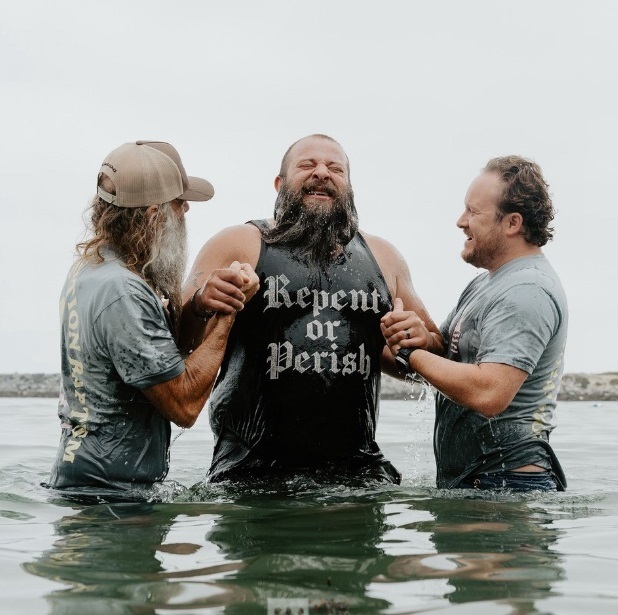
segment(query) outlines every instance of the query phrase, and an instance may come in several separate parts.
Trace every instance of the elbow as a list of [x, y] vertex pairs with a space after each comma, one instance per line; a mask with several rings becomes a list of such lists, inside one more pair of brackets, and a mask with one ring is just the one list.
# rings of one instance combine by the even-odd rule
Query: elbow
[[490, 394], [482, 396], [472, 404], [469, 407], [487, 418], [492, 418], [499, 415], [509, 407], [511, 399], [506, 399], [502, 396]]
[[194, 425], [201, 411], [203, 406], [199, 406], [195, 404], [188, 404], [178, 409], [171, 420], [175, 423], [174, 424], [181, 428], [188, 429]]
[[173, 420], [174, 424], [181, 428], [186, 429], [190, 428], [196, 423], [197, 417], [195, 416], [182, 416]]

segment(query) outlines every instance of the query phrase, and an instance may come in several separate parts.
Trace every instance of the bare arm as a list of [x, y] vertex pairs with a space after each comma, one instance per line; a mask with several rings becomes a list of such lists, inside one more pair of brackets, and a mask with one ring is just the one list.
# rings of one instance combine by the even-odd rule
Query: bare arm
[[183, 302], [188, 301], [197, 288], [202, 286], [212, 271], [228, 267], [231, 262], [236, 261], [249, 264], [252, 268], [256, 267], [259, 256], [261, 243], [261, 235], [259, 229], [248, 223], [227, 228], [210, 238], [203, 246], [198, 254], [190, 272], [183, 290]]
[[181, 427], [191, 427], [195, 422], [203, 408], [214, 384], [224, 353], [229, 332], [234, 321], [235, 315], [214, 315], [206, 338], [185, 361], [185, 371], [169, 381], [148, 387], [142, 390], [146, 396], [165, 417]]
[[[183, 310], [181, 318], [181, 350], [190, 353], [185, 362], [185, 372], [169, 381], [143, 389], [144, 393], [165, 417], [182, 427], [191, 427], [201, 412], [210, 394], [223, 358], [229, 334], [236, 314], [255, 293], [260, 285], [253, 269], [259, 256], [260, 236], [258, 229], [248, 224], [224, 230], [209, 240], [199, 253], [183, 291]], [[205, 322], [196, 316], [190, 303], [195, 293], [194, 306], [199, 313], [210, 309], [216, 313]]]
[[[495, 363], [464, 364], [421, 350], [417, 350], [409, 356], [410, 367], [450, 399], [487, 417], [497, 416], [508, 407], [526, 379], [528, 374], [522, 370], [505, 364]], [[416, 313], [403, 310], [401, 302], [396, 301], [395, 310], [382, 319], [382, 330], [393, 357], [400, 347], [419, 347], [415, 342], [415, 338], [407, 339], [405, 330], [410, 327], [418, 326], [419, 319]]]
[[[365, 239], [375, 257], [386, 280], [393, 299], [397, 297], [401, 299], [406, 310], [415, 312], [423, 326], [410, 330], [415, 347], [423, 348], [433, 353], [443, 354], [444, 350], [441, 333], [429, 314], [420, 298], [414, 289], [409, 269], [403, 257], [393, 245], [381, 238], [363, 233]], [[396, 368], [392, 353], [385, 347], [382, 358], [382, 368], [386, 373], [399, 378], [400, 374]]]
[[[215, 235], [204, 244], [193, 265], [182, 292], [183, 310], [180, 325], [179, 345], [183, 354], [188, 355], [210, 332], [210, 322], [206, 322], [195, 315], [194, 308], [199, 312], [211, 311], [226, 315], [233, 314], [243, 308], [244, 304], [257, 292], [259, 285], [254, 270], [260, 253], [260, 231], [252, 225], [240, 225], [228, 228]], [[235, 261], [241, 263], [239, 272], [230, 272], [229, 264]], [[190, 306], [193, 298], [194, 307]]]

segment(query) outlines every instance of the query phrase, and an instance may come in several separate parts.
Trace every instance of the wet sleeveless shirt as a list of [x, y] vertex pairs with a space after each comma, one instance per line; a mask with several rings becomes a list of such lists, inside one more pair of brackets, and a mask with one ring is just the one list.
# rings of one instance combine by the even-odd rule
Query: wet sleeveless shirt
[[[220, 373], [210, 398], [210, 421], [216, 440], [209, 476], [211, 481], [292, 474], [308, 472], [312, 475], [365, 477], [400, 482], [400, 474], [383, 456], [375, 441], [381, 374], [380, 362], [384, 341], [379, 327], [380, 317], [393, 308], [390, 291], [376, 261], [361, 235], [357, 232], [340, 257], [326, 268], [311, 264], [293, 247], [262, 242], [256, 272], [260, 280], [260, 290], [237, 316], [229, 338]], [[265, 221], [252, 221], [262, 231], [269, 227]]]

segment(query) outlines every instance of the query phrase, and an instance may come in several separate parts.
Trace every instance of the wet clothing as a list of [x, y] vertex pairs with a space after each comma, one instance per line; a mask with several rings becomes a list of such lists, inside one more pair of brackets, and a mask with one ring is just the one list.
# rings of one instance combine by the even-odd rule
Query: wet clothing
[[481, 474], [462, 480], [456, 487], [461, 488], [484, 490], [507, 490], [513, 492], [546, 491], [557, 491], [557, 485], [556, 480], [550, 471], [540, 472], [532, 472], [500, 471], [500, 472]]
[[[401, 475], [383, 456], [375, 441], [381, 373], [381, 355], [385, 343], [379, 327], [380, 318], [393, 306], [389, 289], [376, 261], [361, 235], [357, 233], [345, 248], [344, 253], [325, 269], [311, 264], [293, 247], [262, 242], [256, 272], [260, 280], [260, 290], [237, 316], [231, 331], [221, 370], [209, 401], [210, 421], [216, 440], [209, 476], [211, 481], [240, 480], [250, 477], [278, 477], [308, 472], [313, 476], [373, 478], [399, 483]], [[265, 221], [252, 221], [262, 231], [269, 227]]]
[[438, 392], [436, 400], [436, 414], [434, 444], [437, 466], [437, 484], [439, 488], [456, 487], [461, 480], [483, 474], [513, 470], [528, 464], [534, 464], [551, 471], [562, 489], [567, 485], [560, 465], [549, 444], [549, 436], [555, 425], [554, 412], [563, 369], [563, 357], [567, 334], [568, 314], [566, 297], [556, 273], [543, 255], [513, 259], [494, 272], [479, 274], [464, 290], [457, 305], [441, 328], [449, 359], [465, 363], [498, 363], [510, 365], [524, 371], [529, 375], [507, 409], [491, 419], [452, 401]]
[[61, 295], [60, 307], [61, 323], [62, 387], [58, 412], [62, 428], [60, 444], [48, 486], [59, 489], [85, 488], [92, 495], [94, 486], [104, 492], [116, 489], [125, 490], [162, 480], [167, 475], [169, 463], [170, 423], [139, 390], [169, 380], [184, 372], [184, 363], [173, 337], [169, 316], [161, 301], [142, 278], [131, 272], [108, 250], [101, 265], [92, 265], [79, 261], [70, 272]]

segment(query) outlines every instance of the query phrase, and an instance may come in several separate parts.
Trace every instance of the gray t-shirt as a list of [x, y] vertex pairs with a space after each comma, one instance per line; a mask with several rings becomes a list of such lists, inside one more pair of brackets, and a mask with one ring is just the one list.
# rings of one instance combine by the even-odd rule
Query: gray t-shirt
[[164, 478], [167, 473], [170, 424], [143, 394], [140, 389], [172, 379], [184, 371], [185, 365], [171, 332], [167, 313], [161, 301], [143, 279], [131, 272], [110, 252], [105, 252], [105, 263], [95, 265], [78, 261], [69, 273], [60, 299], [62, 384], [58, 410], [62, 430], [59, 448], [49, 483], [53, 488], [96, 487], [127, 490], [137, 485], [149, 485]]
[[492, 273], [479, 274], [464, 290], [456, 307], [441, 327], [449, 359], [468, 364], [499, 363], [516, 367], [529, 375], [507, 409], [491, 420], [437, 393], [434, 447], [437, 465], [437, 484], [440, 489], [454, 487], [465, 477], [481, 473], [515, 469], [527, 464], [535, 464], [551, 470], [565, 483], [562, 471], [548, 443], [550, 433], [555, 425], [554, 412], [563, 369], [563, 359], [568, 327], [568, 314], [566, 297], [556, 273], [543, 255], [514, 259]]

